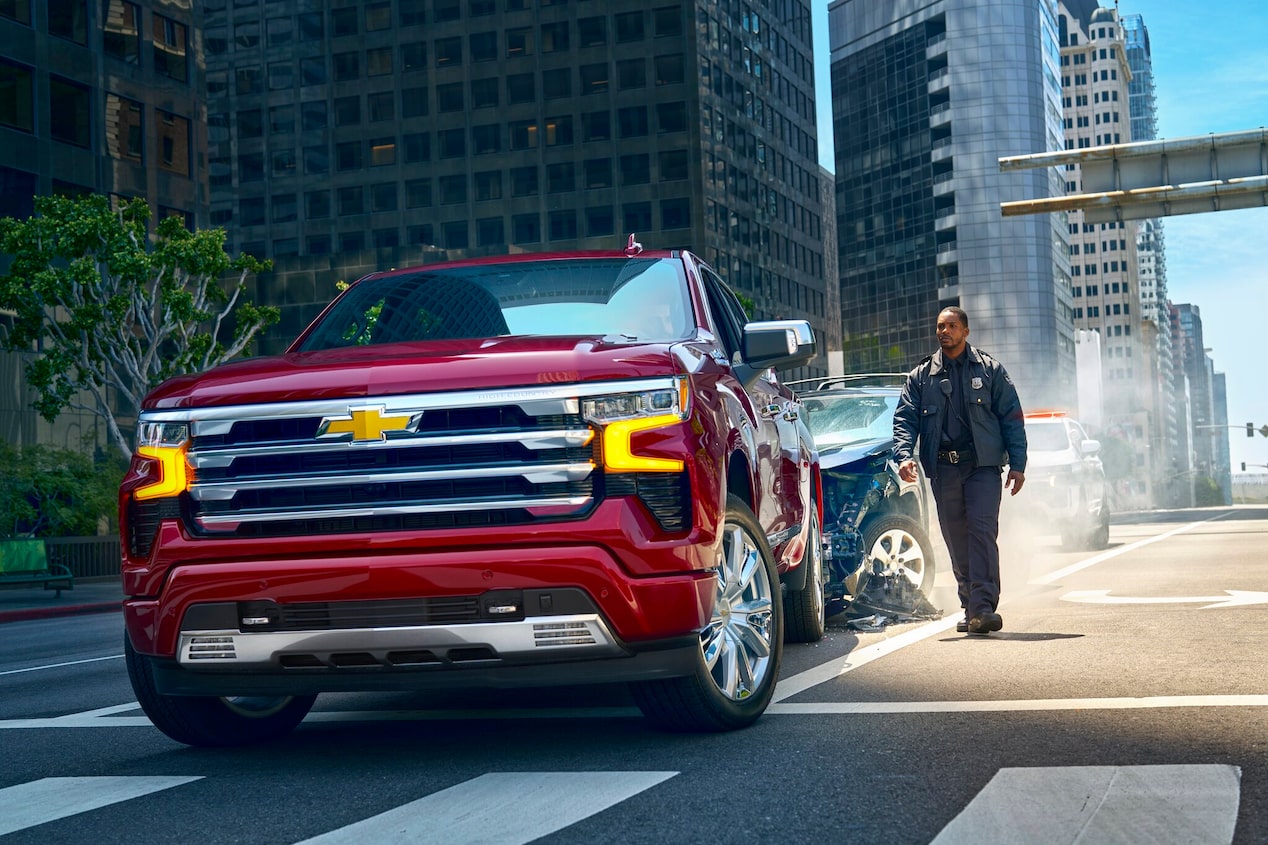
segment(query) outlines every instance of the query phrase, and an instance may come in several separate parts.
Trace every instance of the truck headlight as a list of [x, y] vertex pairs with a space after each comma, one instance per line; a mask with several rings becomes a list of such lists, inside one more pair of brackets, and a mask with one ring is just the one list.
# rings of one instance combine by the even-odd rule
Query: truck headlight
[[585, 419], [602, 428], [604, 462], [606, 469], [616, 471], [656, 471], [681, 472], [685, 466], [683, 460], [633, 454], [631, 437], [636, 433], [679, 424], [689, 416], [689, 392], [686, 378], [675, 378], [663, 388], [589, 398], [582, 400], [582, 413]]
[[188, 423], [156, 422], [141, 421], [138, 426], [137, 460], [133, 472], [145, 480], [131, 491], [137, 500], [176, 496], [188, 488], [192, 474], [186, 459], [189, 437]]

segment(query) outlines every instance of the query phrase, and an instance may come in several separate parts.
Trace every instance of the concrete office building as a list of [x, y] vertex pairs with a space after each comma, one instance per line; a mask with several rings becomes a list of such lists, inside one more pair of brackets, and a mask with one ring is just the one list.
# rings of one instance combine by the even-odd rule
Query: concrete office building
[[[738, 291], [752, 299], [756, 318], [808, 317], [823, 335], [826, 298], [821, 179], [817, 158], [811, 15], [803, 0], [763, 0], [753, 3], [519, 0], [308, 0], [300, 4], [206, 0], [205, 11], [213, 224], [228, 227], [238, 249], [274, 259], [277, 270], [260, 278], [257, 300], [282, 306], [283, 320], [264, 345], [275, 350], [335, 294], [335, 283], [373, 269], [434, 260], [522, 251], [622, 248], [629, 232], [647, 247], [689, 247], [715, 266]], [[826, 354], [804, 375], [827, 374]]]
[[[144, 198], [157, 214], [182, 216], [190, 226], [205, 224], [207, 217], [207, 180], [200, 163], [205, 157], [203, 70], [196, 46], [194, 14], [190, 0], [9, 0], [0, 3], [0, 216], [30, 217], [35, 195], [98, 193], [119, 198]], [[95, 437], [95, 418], [68, 411], [52, 427], [32, 412], [20, 356], [0, 353], [0, 436], [13, 445], [41, 442], [76, 448]]]
[[893, 0], [839, 0], [828, 7], [845, 370], [905, 370], [936, 348], [932, 327], [939, 308], [954, 303], [970, 313], [973, 343], [1001, 359], [1014, 379], [1026, 406], [1074, 407], [1075, 359], [1066, 215], [1000, 216], [1000, 201], [1063, 195], [1066, 185], [1056, 169], [1000, 172], [999, 157], [1061, 150], [1063, 140], [1056, 5], [1052, 0]]

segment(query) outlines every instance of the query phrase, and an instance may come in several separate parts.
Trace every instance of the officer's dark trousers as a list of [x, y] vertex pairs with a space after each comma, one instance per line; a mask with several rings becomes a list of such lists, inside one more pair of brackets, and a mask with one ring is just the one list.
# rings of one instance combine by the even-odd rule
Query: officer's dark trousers
[[997, 541], [1002, 490], [1002, 475], [1000, 467], [979, 467], [971, 462], [955, 464], [940, 460], [931, 484], [943, 536], [950, 553], [961, 605], [970, 619], [984, 612], [993, 612], [997, 608], [1000, 590], [999, 553]]

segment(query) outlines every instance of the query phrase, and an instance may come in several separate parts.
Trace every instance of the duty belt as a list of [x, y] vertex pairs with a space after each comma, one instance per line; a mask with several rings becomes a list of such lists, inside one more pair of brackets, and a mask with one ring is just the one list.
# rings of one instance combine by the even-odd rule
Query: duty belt
[[975, 453], [971, 450], [962, 450], [958, 451], [952, 450], [943, 451], [941, 450], [937, 452], [937, 460], [944, 461], [954, 464], [972, 462], [975, 458]]

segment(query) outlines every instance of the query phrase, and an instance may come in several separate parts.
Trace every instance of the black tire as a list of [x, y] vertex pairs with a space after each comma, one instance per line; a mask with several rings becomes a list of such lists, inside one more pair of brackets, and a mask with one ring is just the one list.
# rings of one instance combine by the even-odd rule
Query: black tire
[[672, 731], [717, 732], [744, 728], [758, 719], [768, 706], [778, 679], [783, 639], [783, 602], [778, 600], [778, 572], [763, 530], [748, 506], [736, 496], [728, 496], [718, 574], [718, 590], [710, 624], [701, 632], [696, 671], [692, 676], [631, 683], [632, 696], [646, 717], [661, 727]]
[[869, 587], [866, 582], [876, 576], [901, 576], [910, 588], [927, 598], [933, 590], [936, 566], [931, 542], [926, 531], [915, 518], [901, 513], [880, 514], [864, 522], [862, 529], [864, 560], [861, 570], [867, 577], [860, 575], [854, 582], [861, 591]]
[[232, 698], [173, 696], [160, 694], [156, 689], [150, 658], [137, 653], [125, 634], [125, 658], [132, 687], [143, 710], [157, 728], [173, 740], [196, 747], [232, 747], [264, 743], [289, 734], [306, 716], [316, 700], [316, 695], [262, 698], [257, 696]]
[[1109, 544], [1109, 521], [1110, 515], [1108, 506], [1103, 500], [1096, 523], [1087, 536], [1087, 550], [1102, 550], [1107, 548]]
[[804, 586], [800, 590], [789, 591], [785, 597], [785, 641], [795, 643], [817, 642], [825, 635], [826, 623], [825, 571], [822, 556], [822, 539], [819, 525], [817, 505], [812, 502], [810, 509], [810, 544], [802, 564], [807, 567]]

